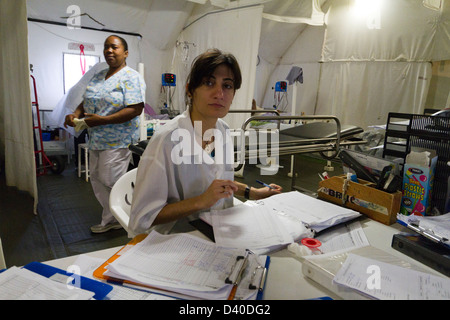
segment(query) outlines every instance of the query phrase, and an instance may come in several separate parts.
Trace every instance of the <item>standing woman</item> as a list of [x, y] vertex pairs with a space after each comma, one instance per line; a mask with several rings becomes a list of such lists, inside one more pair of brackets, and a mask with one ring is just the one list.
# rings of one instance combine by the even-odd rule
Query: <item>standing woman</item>
[[97, 199], [103, 207], [101, 223], [90, 228], [93, 233], [101, 233], [113, 229], [122, 228], [109, 210], [109, 197], [112, 186], [127, 171], [131, 155], [128, 145], [138, 142], [139, 136], [139, 117], [144, 107], [145, 82], [137, 72], [126, 65], [126, 59], [128, 55], [128, 45], [124, 39], [113, 34], [105, 40], [103, 53], [109, 68], [101, 71], [94, 75], [86, 89], [83, 101], [72, 114], [67, 115], [65, 119], [65, 126], [75, 126], [76, 119], [83, 119], [88, 128], [89, 138], [89, 168], [92, 188]]
[[188, 76], [186, 92], [188, 110], [167, 123], [152, 137], [141, 158], [139, 164], [130, 215], [129, 230], [129, 237], [148, 232], [154, 227], [158, 231], [164, 233], [175, 231], [187, 231], [189, 227], [185, 222], [196, 217], [199, 212], [213, 209], [223, 209], [233, 205], [233, 194], [244, 195], [248, 198], [258, 199], [282, 192], [280, 187], [274, 184], [269, 188], [250, 188], [246, 185], [233, 180], [234, 152], [228, 126], [221, 118], [227, 115], [236, 91], [241, 85], [241, 74], [239, 66], [233, 55], [214, 49], [206, 52], [197, 57]]

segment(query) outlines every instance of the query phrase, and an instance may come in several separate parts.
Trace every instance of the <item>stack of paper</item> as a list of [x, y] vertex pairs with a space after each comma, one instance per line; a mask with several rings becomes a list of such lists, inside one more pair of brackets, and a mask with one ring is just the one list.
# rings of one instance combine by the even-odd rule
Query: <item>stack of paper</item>
[[[188, 234], [182, 234], [162, 235], [156, 232], [151, 232], [144, 240], [129, 249], [113, 262], [108, 265], [105, 275], [112, 278], [119, 279], [181, 295], [185, 298], [220, 299], [227, 299], [234, 285], [225, 282], [236, 262], [238, 256], [242, 256], [245, 252], [241, 250], [220, 247], [213, 243]], [[255, 290], [246, 292], [241, 290], [239, 297], [245, 299], [257, 296]], [[261, 264], [259, 260], [251, 260], [250, 264]]]
[[[293, 237], [286, 229], [281, 220], [276, 215], [271, 208], [263, 205], [247, 205], [246, 203], [223, 210], [215, 210], [211, 212], [211, 219], [216, 243], [221, 246], [256, 250], [287, 244], [294, 241]], [[306, 231], [306, 227], [299, 225], [302, 231]]]
[[249, 201], [231, 208], [220, 210], [212, 210], [208, 219], [213, 227], [215, 240], [218, 245], [229, 247], [251, 249], [261, 253], [269, 252], [306, 237], [312, 237], [314, 233], [360, 216], [358, 212], [345, 208], [293, 191], [272, 196], [263, 200]]
[[258, 201], [271, 208], [274, 210], [282, 212], [287, 215], [302, 222], [317, 233], [325, 229], [360, 216], [361, 214], [353, 210], [330, 203], [304, 194], [297, 191], [290, 191], [292, 192], [283, 193]]
[[[137, 290], [118, 284], [110, 283], [113, 289], [111, 291], [104, 299], [107, 300], [175, 300], [175, 298], [170, 297], [166, 295], [156, 293], [142, 290]], [[102, 258], [93, 257], [86, 254], [80, 254], [76, 260], [73, 264], [80, 268], [80, 275], [92, 279], [97, 280], [93, 275], [94, 271], [100, 267], [106, 261]]]

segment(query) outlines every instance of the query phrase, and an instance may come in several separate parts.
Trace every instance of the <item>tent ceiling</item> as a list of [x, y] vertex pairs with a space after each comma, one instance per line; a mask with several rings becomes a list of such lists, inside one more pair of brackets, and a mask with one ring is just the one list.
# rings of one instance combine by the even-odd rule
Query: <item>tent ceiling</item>
[[[198, 12], [216, 10], [259, 4], [264, 5], [263, 13], [281, 17], [303, 18], [310, 19], [314, 2], [320, 9], [328, 0], [304, 0], [300, 1], [270, 0], [136, 0], [27, 0], [28, 18], [50, 21], [64, 24], [68, 23], [68, 17], [73, 17], [77, 14], [82, 14], [80, 20], [82, 27], [120, 31], [140, 34], [159, 49], [168, 49], [172, 47], [182, 29], [189, 21], [189, 17], [192, 12]], [[286, 23], [263, 19], [262, 26], [260, 52], [263, 58], [275, 65], [305, 27], [305, 23]], [[79, 13], [70, 8], [74, 5], [78, 6]]]

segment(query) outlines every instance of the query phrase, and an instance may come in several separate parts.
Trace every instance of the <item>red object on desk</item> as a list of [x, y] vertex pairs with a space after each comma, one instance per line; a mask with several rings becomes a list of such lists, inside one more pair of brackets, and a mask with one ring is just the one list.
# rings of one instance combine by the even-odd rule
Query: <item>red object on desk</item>
[[321, 246], [321, 242], [319, 240], [312, 238], [303, 238], [301, 241], [302, 244], [309, 248], [316, 248], [320, 246]]

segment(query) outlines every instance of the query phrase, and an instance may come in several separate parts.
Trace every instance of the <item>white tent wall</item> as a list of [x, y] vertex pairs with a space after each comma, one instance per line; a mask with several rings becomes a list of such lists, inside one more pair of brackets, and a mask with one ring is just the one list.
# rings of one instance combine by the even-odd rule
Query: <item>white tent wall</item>
[[[217, 48], [223, 51], [232, 53], [237, 59], [241, 69], [242, 77], [242, 84], [240, 89], [236, 93], [231, 109], [250, 109], [254, 93], [257, 58], [262, 10], [262, 6], [252, 6], [244, 8], [227, 10], [219, 10], [206, 15], [201, 16], [185, 28], [178, 39], [179, 43], [194, 43], [190, 47], [188, 60], [183, 62], [182, 51], [182, 46], [178, 47], [176, 55], [174, 59], [174, 69], [177, 75], [178, 89], [176, 105], [183, 106], [181, 112], [185, 110], [184, 96], [185, 80], [193, 59], [199, 54], [211, 48]], [[249, 114], [230, 114], [224, 119], [231, 128], [240, 128], [242, 124]]]
[[37, 194], [32, 125], [30, 87], [30, 80], [28, 66], [27, 33], [27, 25], [26, 21], [27, 15], [26, 4], [24, 0], [13, 1], [5, 0], [0, 0], [0, 44], [1, 48], [0, 57], [0, 81], [1, 85], [0, 96], [0, 158], [5, 160], [6, 185], [16, 187], [20, 190], [30, 193], [34, 198], [34, 212], [36, 212], [37, 200]]
[[[160, 0], [153, 1], [145, 23], [139, 31], [144, 36], [141, 43], [142, 61], [145, 66], [145, 78], [147, 86], [146, 97], [146, 102], [158, 113], [162, 107], [166, 97], [161, 91], [161, 75], [164, 73], [169, 73], [173, 72], [172, 63], [177, 40], [182, 30], [191, 14], [195, 4], [187, 1], [171, 0]], [[177, 84], [177, 92], [180, 91], [184, 92], [183, 87]], [[177, 74], [177, 80], [180, 78]]]
[[335, 62], [333, 63], [324, 63], [322, 66], [318, 100], [317, 103], [316, 114], [331, 114], [337, 116], [343, 124], [352, 124], [366, 128], [371, 125], [386, 124], [388, 112], [422, 113], [431, 75], [430, 63], [400, 62]]
[[[353, 124], [366, 128], [370, 125], [386, 124], [388, 112], [422, 113], [431, 78], [431, 61], [433, 57], [437, 29], [442, 24], [441, 11], [426, 8], [421, 0], [380, 1], [379, 13], [371, 18], [360, 14], [356, 16], [355, 9], [348, 1], [335, 0], [331, 5], [327, 18], [327, 26], [322, 59], [322, 66], [316, 114], [334, 114], [345, 124]], [[403, 12], [400, 15], [394, 12]]]
[[[330, 6], [327, 12], [325, 27], [307, 26], [284, 53], [269, 79], [261, 106], [270, 107], [273, 103], [275, 82], [285, 79], [291, 67], [295, 65], [303, 68], [304, 84], [297, 84], [297, 114], [332, 114], [338, 116], [343, 123], [356, 125], [366, 128], [370, 125], [385, 123], [389, 112], [421, 113], [424, 107], [431, 77], [431, 66], [429, 62], [433, 60], [447, 60], [450, 54], [449, 27], [448, 21], [449, 11], [448, 1], [437, 1], [440, 5], [440, 9], [430, 9], [423, 4], [430, 1], [415, 0], [371, 1], [380, 3], [379, 20], [373, 20], [368, 16], [355, 16], [353, 7], [356, 1], [340, 0], [328, 1]], [[258, 67], [258, 74], [267, 74], [259, 68], [267, 68], [266, 62]], [[288, 98], [292, 99], [292, 86], [288, 86]], [[276, 39], [272, 39], [273, 46], [278, 43]], [[379, 26], [369, 24], [379, 23]], [[261, 93], [261, 89], [255, 91]]]
[[[315, 113], [314, 112], [319, 84], [320, 68], [320, 62], [324, 32], [324, 27], [314, 26], [305, 26], [295, 40], [287, 50], [270, 76], [265, 89], [264, 99], [260, 106], [266, 108], [272, 107], [274, 103], [274, 88], [276, 82], [285, 80], [292, 67], [297, 66], [303, 68], [303, 84], [297, 83], [296, 86], [297, 93], [295, 111], [296, 115], [300, 115], [303, 112], [310, 115]], [[292, 110], [292, 101], [294, 85], [288, 85], [287, 96], [288, 98], [286, 108], [280, 111], [291, 114]], [[260, 64], [261, 68], [264, 68], [264, 64]], [[265, 71], [258, 70], [258, 74]], [[269, 69], [275, 67], [269, 65]]]

